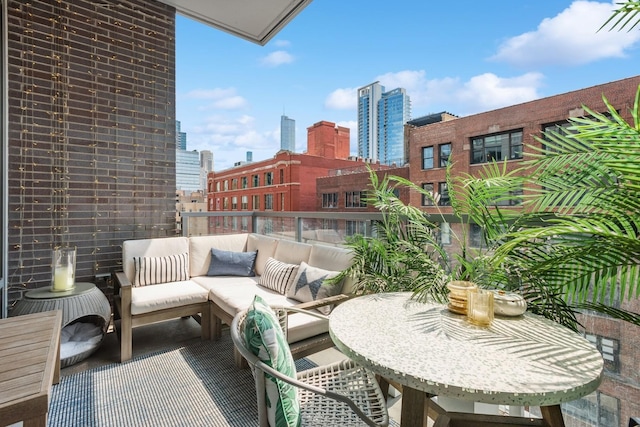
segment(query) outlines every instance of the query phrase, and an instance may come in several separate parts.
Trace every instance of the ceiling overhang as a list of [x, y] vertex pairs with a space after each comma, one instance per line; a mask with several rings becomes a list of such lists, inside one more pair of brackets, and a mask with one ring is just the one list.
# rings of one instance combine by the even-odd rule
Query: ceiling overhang
[[292, 20], [295, 16], [307, 6], [312, 0], [157, 0], [163, 3], [175, 7], [177, 13], [260, 45], [264, 45]]

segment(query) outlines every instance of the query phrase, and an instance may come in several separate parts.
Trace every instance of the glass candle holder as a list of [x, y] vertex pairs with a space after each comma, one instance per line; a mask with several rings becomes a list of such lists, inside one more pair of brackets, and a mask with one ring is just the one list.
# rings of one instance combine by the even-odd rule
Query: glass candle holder
[[469, 292], [468, 297], [468, 310], [467, 317], [468, 321], [475, 325], [482, 326], [489, 326], [493, 320], [494, 316], [494, 296], [493, 292], [481, 289], [478, 289], [474, 292]]
[[468, 281], [451, 281], [446, 285], [449, 291], [448, 300], [449, 300], [448, 309], [453, 312], [459, 314], [466, 315], [468, 308], [468, 294], [475, 291], [477, 287], [475, 283]]
[[54, 292], [61, 292], [73, 290], [75, 285], [76, 248], [66, 247], [54, 249], [52, 255], [52, 271], [51, 290]]

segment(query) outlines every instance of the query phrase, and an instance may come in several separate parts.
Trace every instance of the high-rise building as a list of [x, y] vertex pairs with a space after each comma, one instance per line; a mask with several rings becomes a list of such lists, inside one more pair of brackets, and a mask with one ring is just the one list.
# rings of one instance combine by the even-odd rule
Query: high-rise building
[[200, 156], [197, 150], [190, 151], [184, 150], [176, 150], [176, 189], [185, 191], [186, 192], [195, 192], [201, 190], [200, 171]]
[[376, 82], [358, 89], [358, 156], [389, 165], [396, 164], [400, 165], [406, 163], [404, 141], [404, 125], [411, 117], [410, 99], [404, 88], [397, 88], [385, 93], [385, 87]]
[[181, 122], [176, 120], [176, 149], [182, 150], [186, 150], [187, 142], [186, 132], [181, 132]]
[[295, 120], [290, 118], [285, 115], [281, 115], [281, 149], [286, 150], [291, 152], [295, 152]]
[[207, 183], [207, 177], [209, 172], [213, 171], [213, 153], [208, 150], [202, 150], [200, 153], [200, 189], [205, 190]]
[[377, 140], [378, 118], [377, 109], [378, 103], [385, 89], [378, 81], [358, 89], [358, 156], [363, 158], [377, 160]]
[[404, 88], [397, 88], [391, 91], [383, 93], [381, 98], [378, 102], [378, 121], [377, 138], [378, 148], [377, 152], [380, 163], [390, 165], [396, 164], [400, 166], [406, 163], [404, 137], [404, 124], [411, 119], [411, 112], [410, 99]]

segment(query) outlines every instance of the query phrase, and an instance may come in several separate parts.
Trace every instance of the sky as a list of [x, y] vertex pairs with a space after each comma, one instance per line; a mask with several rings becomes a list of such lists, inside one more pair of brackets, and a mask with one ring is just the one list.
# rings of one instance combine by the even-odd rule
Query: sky
[[213, 151], [215, 172], [228, 169], [252, 152], [254, 161], [272, 158], [280, 148], [280, 117], [284, 114], [296, 121], [296, 152], [306, 151], [307, 128], [320, 121], [328, 121], [350, 128], [352, 154], [357, 155], [357, 89], [379, 80], [387, 91], [400, 87], [405, 89], [411, 100], [413, 118], [444, 111], [460, 116], [465, 116], [602, 84], [640, 74], [640, 30], [598, 30], [612, 14], [616, 2], [575, 0], [463, 0], [451, 1], [397, 0], [393, 2], [377, 0], [314, 0], [264, 47], [182, 16], [176, 18], [176, 117], [187, 136], [187, 150]]

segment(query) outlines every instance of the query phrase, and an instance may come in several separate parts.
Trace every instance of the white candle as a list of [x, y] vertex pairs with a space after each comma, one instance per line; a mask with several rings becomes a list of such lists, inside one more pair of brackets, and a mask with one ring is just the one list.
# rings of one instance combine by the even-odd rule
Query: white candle
[[53, 288], [54, 291], [64, 291], [72, 288], [73, 284], [73, 273], [71, 269], [67, 267], [56, 267], [55, 270]]

